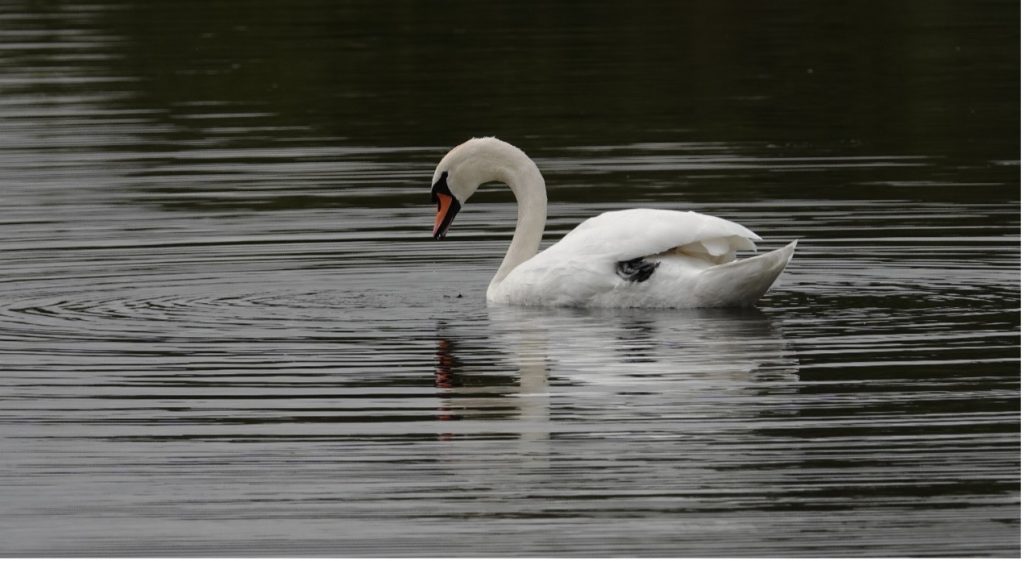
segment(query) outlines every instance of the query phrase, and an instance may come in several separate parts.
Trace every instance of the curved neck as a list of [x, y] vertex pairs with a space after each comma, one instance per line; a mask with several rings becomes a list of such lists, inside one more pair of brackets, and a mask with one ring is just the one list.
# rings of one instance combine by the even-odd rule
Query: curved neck
[[509, 166], [502, 166], [498, 171], [496, 180], [506, 183], [512, 190], [517, 200], [517, 222], [512, 240], [504, 258], [490, 284], [492, 288], [498, 284], [516, 267], [536, 254], [539, 248], [545, 226], [547, 201], [545, 183], [537, 166], [523, 154], [523, 158], [509, 162]]

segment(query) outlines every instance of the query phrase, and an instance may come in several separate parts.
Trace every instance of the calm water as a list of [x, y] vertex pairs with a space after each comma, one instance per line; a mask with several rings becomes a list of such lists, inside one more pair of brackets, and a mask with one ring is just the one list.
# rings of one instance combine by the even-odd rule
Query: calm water
[[[637, 11], [624, 4], [447, 5], [401, 2], [0, 2], [0, 555], [1018, 555], [1020, 550], [1020, 361], [1019, 6], [1013, 2], [795, 3], [667, 3]], [[798, 256], [759, 309], [743, 311], [616, 311], [487, 309], [482, 293], [509, 240], [515, 212], [507, 190], [482, 191], [463, 212], [445, 243], [431, 241], [430, 175], [446, 149], [474, 134], [498, 134], [534, 155], [550, 185], [549, 242], [595, 212], [633, 206], [692, 209], [731, 218], [762, 234], [766, 250], [799, 238]]]

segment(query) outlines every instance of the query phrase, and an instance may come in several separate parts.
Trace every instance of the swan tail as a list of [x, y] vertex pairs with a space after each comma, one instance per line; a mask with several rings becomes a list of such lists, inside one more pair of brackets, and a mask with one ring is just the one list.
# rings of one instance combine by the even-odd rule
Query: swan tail
[[797, 240], [779, 249], [752, 257], [710, 267], [699, 274], [695, 292], [699, 293], [699, 299], [708, 307], [740, 307], [751, 306], [768, 291], [792, 258], [797, 244]]

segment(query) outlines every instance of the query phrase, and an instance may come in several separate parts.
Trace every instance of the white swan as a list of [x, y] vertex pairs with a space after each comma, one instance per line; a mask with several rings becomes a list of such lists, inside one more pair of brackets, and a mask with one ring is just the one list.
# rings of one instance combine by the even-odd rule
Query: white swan
[[743, 226], [717, 217], [697, 213], [655, 209], [635, 209], [607, 212], [583, 222], [559, 241], [538, 254], [546, 218], [547, 199], [544, 179], [534, 162], [518, 148], [496, 138], [473, 138], [449, 151], [438, 164], [433, 177], [432, 200], [438, 208], [432, 237], [443, 240], [456, 214], [481, 184], [493, 181], [507, 183], [518, 201], [518, 217], [511, 244], [487, 290], [488, 303], [536, 306], [692, 308], [750, 306], [766, 292], [792, 258], [797, 242], [765, 254], [736, 261], [736, 250], [753, 250], [758, 236]]

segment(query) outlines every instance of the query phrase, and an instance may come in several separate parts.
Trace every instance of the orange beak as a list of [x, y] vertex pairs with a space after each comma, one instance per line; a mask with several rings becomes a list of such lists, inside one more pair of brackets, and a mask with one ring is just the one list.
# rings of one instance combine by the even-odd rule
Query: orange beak
[[458, 211], [460, 206], [453, 196], [446, 193], [438, 192], [436, 195], [438, 210], [435, 218], [435, 222], [432, 236], [436, 239], [442, 239], [444, 238], [451, 223]]

